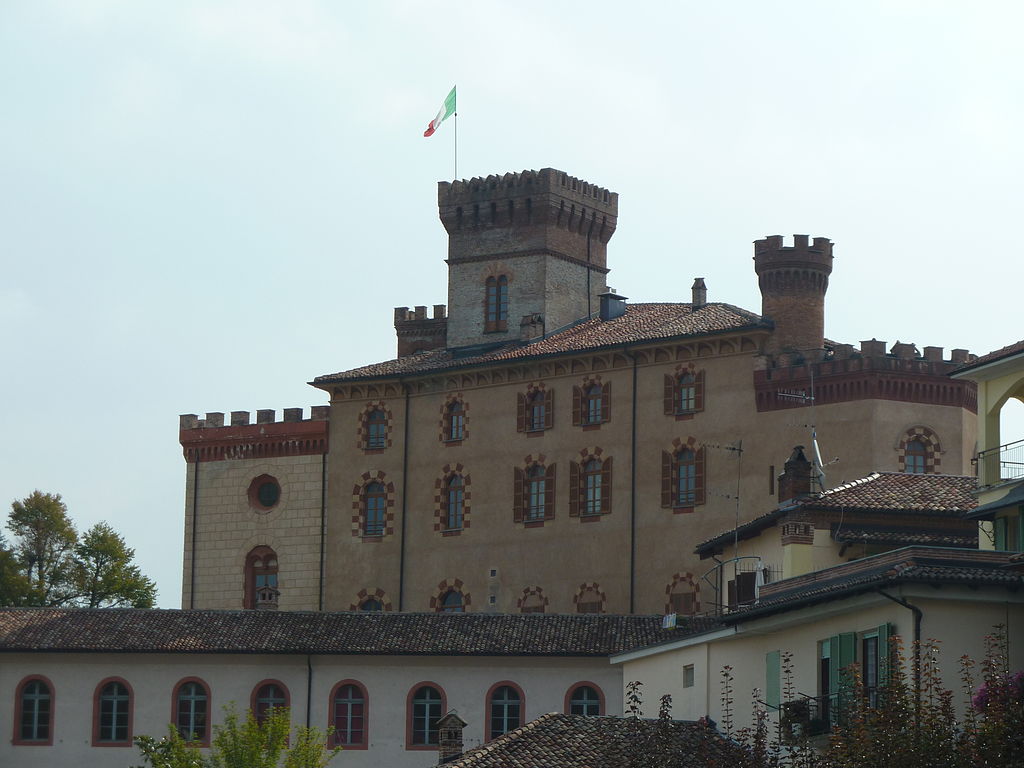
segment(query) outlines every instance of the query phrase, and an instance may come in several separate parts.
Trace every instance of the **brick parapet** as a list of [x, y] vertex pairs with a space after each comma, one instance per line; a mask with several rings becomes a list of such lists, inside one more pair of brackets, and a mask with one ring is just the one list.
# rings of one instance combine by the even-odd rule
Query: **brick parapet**
[[328, 447], [328, 424], [329, 406], [312, 406], [310, 419], [302, 420], [302, 408], [284, 409], [284, 421], [274, 421], [274, 410], [266, 409], [257, 411], [257, 423], [249, 424], [249, 411], [235, 411], [231, 413], [230, 425], [224, 426], [224, 414], [219, 412], [206, 413], [206, 419], [201, 419], [195, 414], [184, 414], [179, 417], [179, 441], [182, 446], [184, 458], [188, 463], [244, 459], [326, 454]]
[[[880, 399], [960, 407], [977, 413], [977, 388], [973, 382], [952, 379], [947, 375], [959, 365], [955, 360], [935, 359], [934, 348], [927, 348], [932, 359], [906, 356], [906, 345], [898, 345], [900, 355], [884, 355], [884, 342], [864, 342], [870, 354], [846, 356], [850, 352], [844, 348], [830, 359], [820, 362], [754, 371], [756, 405], [759, 412], [799, 407], [807, 404], [811, 395], [812, 376], [814, 401], [817, 405], [871, 399]], [[880, 344], [883, 354], [875, 357], [873, 344]]]
[[394, 324], [398, 340], [398, 357], [403, 357], [416, 352], [446, 347], [447, 331], [446, 304], [433, 305], [433, 316], [428, 318], [425, 306], [416, 306], [412, 311], [406, 306], [394, 308]]

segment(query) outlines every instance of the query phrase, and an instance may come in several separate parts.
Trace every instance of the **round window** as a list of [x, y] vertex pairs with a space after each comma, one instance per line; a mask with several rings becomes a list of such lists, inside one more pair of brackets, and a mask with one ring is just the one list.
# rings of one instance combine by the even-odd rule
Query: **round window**
[[247, 494], [250, 506], [257, 511], [263, 512], [271, 510], [279, 503], [281, 496], [281, 487], [277, 479], [265, 474], [253, 479], [250, 484]]

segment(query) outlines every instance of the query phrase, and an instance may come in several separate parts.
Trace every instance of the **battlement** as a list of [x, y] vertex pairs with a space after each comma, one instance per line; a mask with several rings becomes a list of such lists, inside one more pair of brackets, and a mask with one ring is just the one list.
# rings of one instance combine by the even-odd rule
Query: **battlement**
[[618, 195], [606, 189], [569, 175], [553, 168], [545, 168], [538, 171], [526, 170], [516, 173], [510, 172], [503, 175], [490, 175], [485, 178], [477, 177], [467, 180], [458, 180], [451, 182], [438, 182], [438, 206], [470, 204], [513, 197], [527, 197], [531, 195], [553, 194], [601, 209], [606, 213], [617, 214]]
[[433, 305], [433, 315], [428, 319], [426, 306], [416, 306], [412, 311], [406, 306], [394, 308], [394, 324], [398, 339], [398, 358], [419, 352], [445, 347], [447, 339], [447, 327], [446, 304]]
[[283, 421], [275, 421], [276, 412], [272, 409], [256, 410], [256, 423], [250, 423], [250, 411], [234, 411], [230, 413], [230, 424], [224, 425], [224, 412], [208, 412], [202, 420], [197, 414], [184, 414], [179, 417], [179, 439], [186, 461], [190, 463], [230, 460], [326, 454], [328, 445], [328, 423], [330, 407], [326, 405], [311, 406], [309, 419], [303, 419], [303, 408], [288, 408], [283, 410]]
[[829, 274], [832, 270], [833, 244], [829, 238], [816, 237], [811, 240], [808, 235], [793, 235], [793, 245], [785, 246], [783, 236], [779, 235], [768, 236], [762, 239], [754, 241], [755, 251], [755, 269], [760, 275], [761, 269], [774, 268], [807, 268], [816, 266]]

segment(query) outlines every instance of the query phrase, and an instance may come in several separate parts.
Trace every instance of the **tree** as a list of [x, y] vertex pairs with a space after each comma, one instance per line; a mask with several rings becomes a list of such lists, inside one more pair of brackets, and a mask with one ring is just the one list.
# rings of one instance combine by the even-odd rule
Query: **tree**
[[134, 552], [107, 523], [98, 523], [80, 537], [59, 494], [44, 493], [37, 490], [23, 500], [13, 502], [7, 526], [15, 538], [10, 546], [0, 536], [0, 606], [95, 607], [127, 606], [149, 608], [155, 603], [156, 586], [133, 562]]

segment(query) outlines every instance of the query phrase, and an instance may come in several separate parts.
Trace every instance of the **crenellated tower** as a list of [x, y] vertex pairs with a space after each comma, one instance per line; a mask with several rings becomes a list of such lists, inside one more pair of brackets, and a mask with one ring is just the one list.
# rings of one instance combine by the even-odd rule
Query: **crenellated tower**
[[809, 243], [808, 235], [794, 235], [794, 245], [784, 246], [782, 236], [776, 235], [755, 241], [754, 263], [762, 298], [762, 315], [772, 320], [776, 326], [767, 350], [773, 356], [796, 353], [813, 360], [821, 359], [824, 353], [824, 301], [833, 260], [833, 244], [828, 238], [816, 237]]
[[552, 168], [451, 182], [438, 183], [439, 216], [449, 236], [448, 259], [449, 271], [447, 347], [459, 347], [518, 339], [522, 318], [529, 316], [548, 333], [598, 311], [600, 294], [607, 292], [607, 244], [616, 229], [618, 195]]

